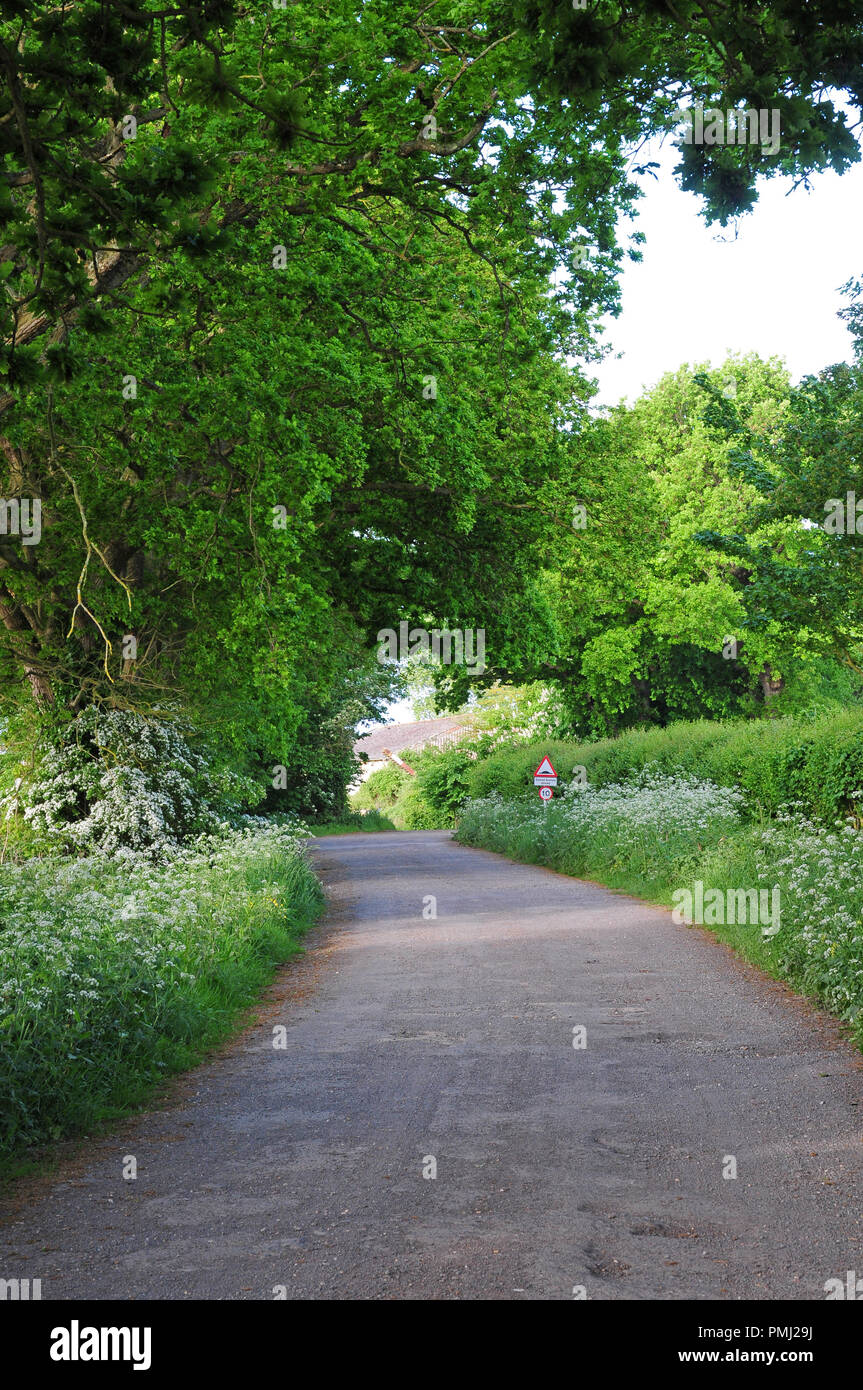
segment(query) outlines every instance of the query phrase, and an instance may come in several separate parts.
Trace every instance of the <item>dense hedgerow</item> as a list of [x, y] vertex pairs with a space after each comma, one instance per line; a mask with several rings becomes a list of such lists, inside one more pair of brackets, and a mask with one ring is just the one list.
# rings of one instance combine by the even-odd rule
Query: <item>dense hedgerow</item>
[[563, 782], [569, 781], [575, 768], [584, 767], [588, 784], [598, 786], [626, 782], [649, 767], [655, 772], [699, 779], [743, 791], [751, 808], [773, 816], [790, 802], [799, 802], [808, 814], [827, 823], [863, 808], [855, 793], [863, 784], [863, 710], [857, 708], [809, 718], [802, 716], [760, 720], [676, 722], [668, 727], [629, 731], [614, 738], [585, 743], [549, 739], [493, 750], [467, 744], [443, 751], [427, 750], [411, 759], [415, 778], [394, 764], [372, 774], [351, 799], [356, 808], [374, 808], [391, 815], [400, 829], [452, 826], [464, 802], [498, 791], [504, 798], [534, 800], [533, 771], [547, 753]]
[[585, 767], [588, 784], [598, 787], [630, 779], [648, 767], [665, 774], [706, 779], [718, 785], [741, 788], [751, 806], [773, 816], [788, 802], [799, 802], [809, 815], [828, 823], [859, 808], [855, 792], [863, 786], [863, 710], [855, 709], [813, 719], [797, 718], [719, 723], [705, 721], [676, 723], [664, 729], [632, 730], [615, 738], [584, 744], [548, 741], [500, 752], [475, 763], [468, 777], [470, 797], [478, 798], [497, 790], [505, 798], [535, 797], [531, 774], [543, 755], [549, 754], [559, 776], [568, 781], [575, 767]]
[[352, 804], [357, 809], [374, 809], [391, 818], [398, 829], [409, 830], [448, 828], [454, 825], [458, 810], [468, 796], [471, 771], [476, 760], [464, 746], [445, 750], [427, 749], [411, 758], [414, 776], [394, 764], [372, 773], [353, 795]]
[[249, 817], [241, 829], [224, 826], [155, 862], [151, 855], [123, 849], [112, 856], [34, 860], [0, 867], [0, 1159], [90, 1126], [102, 1117], [136, 1103], [161, 1076], [195, 1062], [202, 1049], [224, 1036], [238, 1008], [251, 1002], [276, 965], [298, 950], [298, 937], [319, 908], [321, 892], [301, 848], [303, 828]]

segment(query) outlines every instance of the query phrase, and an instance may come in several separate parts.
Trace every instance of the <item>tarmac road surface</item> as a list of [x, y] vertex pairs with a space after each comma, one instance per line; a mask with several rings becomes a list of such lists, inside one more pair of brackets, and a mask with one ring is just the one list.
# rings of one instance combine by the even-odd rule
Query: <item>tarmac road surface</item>
[[[825, 1299], [824, 1282], [863, 1269], [863, 1060], [829, 1019], [744, 964], [700, 930], [674, 924], [668, 913], [587, 883], [455, 845], [447, 832], [354, 835], [320, 840], [311, 849], [331, 901], [327, 919], [309, 935], [307, 954], [282, 972], [252, 1027], [209, 1062], [176, 1083], [161, 1108], [133, 1118], [46, 1178], [26, 1183], [2, 1208], [0, 1277], [41, 1278], [43, 1299], [571, 1299], [575, 1288], [591, 1299]], [[137, 1179], [121, 1176], [127, 1155], [137, 1159]]]

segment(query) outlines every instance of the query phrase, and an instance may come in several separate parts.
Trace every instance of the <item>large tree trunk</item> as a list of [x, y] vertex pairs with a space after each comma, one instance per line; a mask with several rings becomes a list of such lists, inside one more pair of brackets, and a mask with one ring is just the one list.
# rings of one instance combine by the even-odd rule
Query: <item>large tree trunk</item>
[[37, 706], [42, 709], [49, 707], [54, 704], [54, 693], [49, 679], [39, 659], [38, 645], [27, 622], [4, 590], [0, 590], [0, 620], [9, 632], [16, 635], [12, 640], [11, 645], [15, 656], [20, 663]]
[[762, 691], [764, 702], [766, 703], [782, 691], [785, 683], [783, 676], [774, 680], [769, 662], [765, 664], [758, 676], [759, 685]]

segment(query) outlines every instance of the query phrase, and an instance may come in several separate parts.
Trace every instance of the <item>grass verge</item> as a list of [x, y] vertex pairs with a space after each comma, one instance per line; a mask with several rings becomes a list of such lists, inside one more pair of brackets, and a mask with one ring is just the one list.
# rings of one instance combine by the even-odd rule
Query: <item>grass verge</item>
[[232, 1031], [240, 1012], [254, 1001], [277, 967], [300, 949], [300, 938], [322, 907], [322, 894], [295, 829], [256, 821], [241, 829], [203, 838], [162, 864], [131, 854], [116, 859], [33, 860], [0, 869], [0, 1175], [14, 1172], [47, 1144], [84, 1133], [143, 1104], [167, 1075], [189, 1068]]
[[[706, 907], [698, 922], [756, 966], [820, 1002], [848, 1024], [857, 1045], [863, 1047], [863, 834], [847, 824], [823, 825], [806, 819], [793, 807], [771, 819], [750, 817], [740, 792], [691, 779], [667, 777], [648, 769], [631, 782], [575, 791], [546, 808], [492, 796], [467, 803], [455, 836], [460, 842], [503, 853], [521, 862], [538, 863], [674, 909], [681, 920], [700, 885]], [[742, 912], [743, 902], [760, 904], [759, 913]]]
[[309, 829], [315, 837], [321, 837], [360, 832], [396, 831], [397, 827], [390, 818], [376, 810], [348, 812], [335, 821], [318, 825], [310, 825]]

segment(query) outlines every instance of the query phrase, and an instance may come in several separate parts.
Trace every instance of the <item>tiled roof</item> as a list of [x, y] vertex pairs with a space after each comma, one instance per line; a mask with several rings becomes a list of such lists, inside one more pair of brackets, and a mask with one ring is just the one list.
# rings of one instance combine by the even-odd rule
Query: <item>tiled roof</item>
[[462, 716], [445, 716], [413, 722], [380, 726], [354, 742], [354, 752], [366, 754], [372, 762], [384, 758], [384, 749], [397, 753], [407, 750], [418, 750], [430, 744], [436, 744], [445, 740], [454, 742], [471, 731]]

